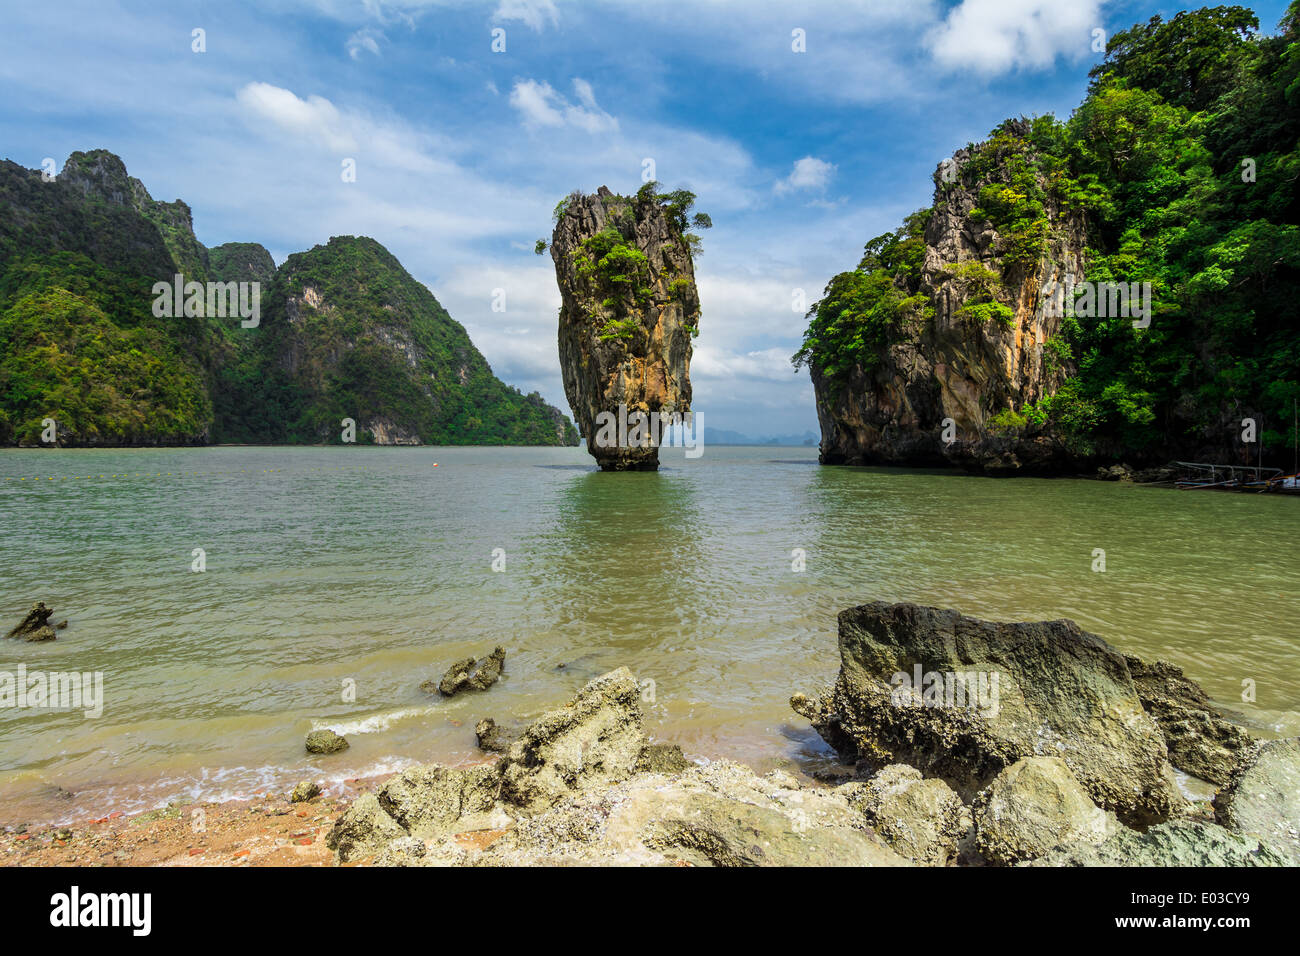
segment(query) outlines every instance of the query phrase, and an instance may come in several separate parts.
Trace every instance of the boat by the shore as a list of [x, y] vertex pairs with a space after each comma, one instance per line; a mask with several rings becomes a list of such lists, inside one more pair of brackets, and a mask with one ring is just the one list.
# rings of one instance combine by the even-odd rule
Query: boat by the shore
[[1179, 461], [1172, 464], [1182, 470], [1182, 476], [1174, 482], [1175, 487], [1184, 490], [1219, 490], [1268, 493], [1300, 494], [1300, 474], [1284, 474], [1281, 468], [1188, 462]]

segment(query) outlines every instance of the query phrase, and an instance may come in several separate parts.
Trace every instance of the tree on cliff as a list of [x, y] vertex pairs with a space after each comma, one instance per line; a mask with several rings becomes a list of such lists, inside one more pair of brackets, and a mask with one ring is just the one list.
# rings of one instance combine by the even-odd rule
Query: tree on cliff
[[[695, 196], [684, 189], [661, 195], [655, 182], [648, 182], [633, 196], [619, 196], [603, 186], [594, 194], [573, 193], [557, 205], [550, 250], [562, 299], [558, 328], [560, 363], [567, 397], [591, 455], [607, 470], [652, 470], [658, 463], [657, 435], [627, 440], [621, 433], [616, 447], [606, 443], [600, 425], [603, 416], [678, 416], [690, 413], [689, 365], [693, 338], [699, 332], [700, 304], [694, 278], [693, 254], [698, 248], [698, 236], [688, 230], [712, 225], [706, 214], [692, 213]], [[547, 244], [539, 240], [537, 250], [543, 252]]]
[[[1256, 15], [1242, 7], [1219, 7], [1153, 19], [1112, 37], [1085, 99], [1065, 123], [1048, 116], [1001, 125], [984, 145], [973, 148], [956, 184], [936, 176], [936, 210], [963, 184], [979, 193], [966, 218], [974, 235], [994, 228], [1001, 274], [1019, 261], [1031, 268], [1041, 257], [1046, 236], [1068, 218], [1083, 223], [1087, 235], [1086, 281], [1097, 283], [1151, 283], [1153, 320], [1138, 330], [1126, 315], [1066, 315], [1058, 339], [1041, 344], [1049, 363], [1069, 372], [1062, 386], [1021, 408], [1007, 409], [1003, 421], [1038, 422], [1080, 458], [1095, 454], [1162, 457], [1224, 452], [1232, 445], [1229, 424], [1247, 415], [1263, 417], [1263, 444], [1279, 452], [1290, 445], [1291, 404], [1300, 394], [1300, 329], [1293, 320], [1300, 282], [1300, 3], [1292, 2], [1276, 36], [1259, 36]], [[875, 368], [892, 345], [924, 342], [926, 324], [901, 322], [901, 304], [918, 291], [915, 269], [926, 242], [913, 217], [898, 232], [873, 240], [857, 270], [832, 278], [825, 297], [812, 308], [803, 346], [793, 359], [831, 390]], [[982, 310], [968, 298], [962, 313], [972, 320], [1006, 319], [993, 301]], [[1042, 217], [1044, 200], [1057, 210], [1051, 223]], [[1010, 284], [993, 299], [1013, 300]], [[978, 283], [969, 283], [969, 295], [983, 295]]]

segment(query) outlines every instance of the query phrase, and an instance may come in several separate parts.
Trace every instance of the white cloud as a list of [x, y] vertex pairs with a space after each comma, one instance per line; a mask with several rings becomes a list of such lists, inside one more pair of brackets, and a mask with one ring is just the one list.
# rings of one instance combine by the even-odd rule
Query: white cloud
[[780, 194], [795, 190], [823, 190], [827, 185], [835, 169], [835, 165], [808, 155], [796, 161], [789, 176], [775, 184], [775, 191]]
[[573, 126], [593, 133], [618, 129], [618, 121], [598, 106], [591, 85], [582, 79], [574, 79], [573, 84], [578, 103], [573, 103], [545, 82], [529, 79], [516, 82], [510, 96], [510, 103], [521, 115], [527, 127], [552, 127]]
[[236, 95], [236, 102], [242, 109], [245, 121], [272, 134], [291, 133], [298, 144], [322, 147], [340, 157], [367, 158], [371, 169], [381, 168], [387, 172], [398, 170], [432, 175], [446, 174], [456, 167], [440, 155], [448, 150], [448, 142], [393, 119], [377, 117], [358, 109], [341, 110], [329, 99], [316, 95], [301, 98], [292, 91], [263, 82], [253, 82], [242, 87]]
[[527, 126], [564, 126], [564, 118], [559, 109], [552, 105], [553, 101], [563, 99], [548, 84], [530, 80], [516, 82], [510, 96], [510, 104], [520, 112]]
[[349, 55], [353, 60], [358, 59], [363, 51], [372, 53], [376, 56], [380, 55], [379, 41], [386, 39], [383, 33], [373, 28], [364, 28], [352, 34], [346, 41], [346, 48]]
[[1044, 69], [1052, 66], [1059, 55], [1078, 60], [1091, 52], [1091, 30], [1101, 26], [1100, 0], [1081, 0], [1066, 5], [1055, 0], [963, 0], [927, 37], [926, 42], [935, 60], [953, 70], [970, 70], [987, 75], [997, 75], [1020, 69]]
[[337, 108], [328, 99], [313, 95], [304, 100], [291, 91], [262, 82], [254, 82], [246, 85], [237, 92], [236, 100], [249, 117], [267, 121], [283, 130], [320, 143], [335, 151], [344, 152], [354, 150], [357, 142]]
[[494, 20], [499, 22], [512, 21], [520, 21], [539, 33], [548, 23], [553, 26], [558, 23], [558, 11], [553, 0], [502, 0], [493, 16]]
[[594, 111], [599, 109], [596, 103], [593, 89], [588, 82], [580, 78], [575, 78], [573, 81], [574, 90], [581, 104], [586, 108]]

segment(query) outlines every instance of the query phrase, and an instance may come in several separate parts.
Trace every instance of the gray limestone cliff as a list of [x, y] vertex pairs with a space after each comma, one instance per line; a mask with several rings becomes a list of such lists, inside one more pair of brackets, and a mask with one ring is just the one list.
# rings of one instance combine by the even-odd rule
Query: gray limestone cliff
[[[935, 171], [934, 203], [899, 231], [902, 265], [872, 259], [872, 246], [858, 271], [892, 268], [894, 290], [906, 306], [884, 340], [862, 360], [828, 373], [825, 354], [806, 356], [813, 380], [822, 435], [820, 460], [828, 464], [956, 465], [982, 471], [1056, 470], [1069, 463], [1069, 451], [1050, 432], [1021, 416], [1022, 411], [1054, 393], [1073, 371], [1069, 352], [1060, 345], [1062, 317], [1043, 292], [1083, 279], [1087, 241], [1085, 218], [1058, 198], [1026, 140], [1028, 126], [1021, 121], [1008, 123], [999, 138], [958, 152]], [[1016, 218], [1029, 192], [1042, 198], [1029, 219]], [[988, 187], [1001, 184], [1008, 192], [990, 197]], [[1004, 195], [1007, 209], [995, 208]]]
[[643, 189], [634, 197], [617, 196], [603, 186], [593, 195], [574, 194], [559, 205], [550, 249], [562, 298], [558, 331], [559, 355], [566, 395], [589, 451], [604, 470], [656, 470], [659, 452], [653, 427], [640, 434], [630, 425], [624, 437], [601, 425], [622, 417], [635, 421], [636, 415], [683, 416], [691, 411], [690, 358], [700, 316], [700, 304], [694, 277], [691, 236], [686, 231], [685, 211], [691, 203], [684, 192], [657, 196], [652, 189]]

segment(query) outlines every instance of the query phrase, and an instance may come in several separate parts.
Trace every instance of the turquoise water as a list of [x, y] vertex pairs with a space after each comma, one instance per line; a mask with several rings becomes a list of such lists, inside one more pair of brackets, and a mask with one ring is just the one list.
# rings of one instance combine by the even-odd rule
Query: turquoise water
[[[103, 715], [0, 707], [0, 823], [30, 822], [152, 807], [176, 795], [215, 800], [303, 779], [342, 779], [425, 760], [464, 761], [477, 756], [472, 726], [485, 715], [509, 726], [557, 705], [592, 677], [623, 664], [645, 682], [649, 731], [699, 757], [735, 757], [761, 767], [823, 760], [826, 748], [788, 708], [789, 695], [827, 685], [836, 672], [835, 615], [866, 600], [916, 600], [1002, 620], [1071, 617], [1122, 649], [1178, 662], [1218, 700], [1265, 726], [1281, 727], [1300, 706], [1300, 575], [1293, 548], [1300, 535], [1300, 500], [1068, 480], [978, 478], [948, 473], [818, 467], [815, 449], [711, 447], [697, 460], [670, 449], [660, 473], [599, 474], [580, 449], [436, 448], [221, 448], [161, 450], [12, 450], [0, 452], [0, 618], [6, 631], [39, 599], [70, 623], [53, 644], [0, 644], [0, 669], [103, 672]], [[443, 700], [417, 689], [456, 658], [486, 653], [497, 643], [508, 649], [506, 678], [488, 692]], [[346, 733], [352, 748], [334, 757], [307, 757], [302, 738], [318, 726]], [[1244, 679], [1255, 681], [1257, 702], [1241, 701]], [[195, 547], [206, 551], [206, 571], [191, 571]], [[1106, 551], [1106, 572], [1093, 572], [1094, 548]], [[494, 549], [504, 551], [504, 571], [493, 571]]]

